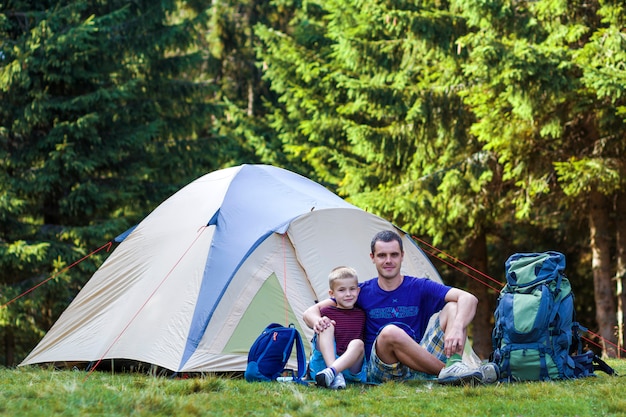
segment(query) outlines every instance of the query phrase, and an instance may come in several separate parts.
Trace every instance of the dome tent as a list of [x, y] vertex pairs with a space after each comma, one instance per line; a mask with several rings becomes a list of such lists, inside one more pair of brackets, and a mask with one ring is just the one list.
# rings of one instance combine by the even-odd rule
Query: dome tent
[[402, 273], [442, 281], [436, 269], [408, 235], [385, 220], [350, 204], [319, 184], [287, 170], [266, 165], [242, 165], [212, 172], [191, 182], [162, 203], [131, 231], [96, 272], [39, 343], [21, 364], [76, 362], [92, 362], [104, 359], [121, 359], [153, 364], [175, 372], [217, 372], [245, 370], [248, 350], [262, 329], [271, 322], [293, 323], [307, 340], [313, 333], [302, 320], [303, 311], [317, 301], [328, 297], [328, 272], [338, 265], [348, 265], [356, 269], [362, 282], [377, 275], [369, 256], [371, 237], [382, 229], [394, 229], [403, 236], [405, 255]]

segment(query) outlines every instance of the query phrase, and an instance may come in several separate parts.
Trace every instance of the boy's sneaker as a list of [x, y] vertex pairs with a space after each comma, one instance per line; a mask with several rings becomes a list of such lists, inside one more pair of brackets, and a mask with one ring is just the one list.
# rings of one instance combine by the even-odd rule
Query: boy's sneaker
[[346, 384], [345, 379], [342, 373], [340, 371], [335, 377], [331, 384], [330, 384], [329, 388], [334, 389], [344, 389], [346, 388]]
[[499, 380], [500, 376], [500, 370], [497, 364], [492, 362], [488, 362], [478, 367], [482, 375], [482, 383], [489, 384], [494, 383]]
[[[316, 374], [315, 377], [316, 383], [318, 386], [325, 387], [325, 388], [330, 387], [332, 383], [335, 378], [335, 376], [332, 369], [328, 368], [326, 368]], [[345, 380], [344, 382], [344, 388], [345, 386]]]
[[439, 384], [454, 385], [460, 385], [468, 383], [472, 384], [476, 382], [482, 383], [483, 375], [478, 368], [471, 368], [466, 364], [460, 361], [458, 361], [442, 369], [439, 374], [437, 379]]

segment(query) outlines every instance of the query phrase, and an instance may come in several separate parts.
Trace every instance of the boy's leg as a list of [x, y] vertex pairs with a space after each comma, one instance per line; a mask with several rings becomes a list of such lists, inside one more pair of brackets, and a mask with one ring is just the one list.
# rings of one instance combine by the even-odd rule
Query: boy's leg
[[318, 371], [315, 375], [315, 380], [318, 386], [320, 386], [335, 389], [345, 388], [345, 382], [341, 376], [340, 380], [336, 378], [340, 375], [340, 371], [336, 370], [333, 365], [337, 357], [336, 352], [336, 347], [334, 335], [335, 328], [332, 325], [321, 333], [316, 335], [317, 340], [316, 341], [318, 351], [322, 356], [325, 364], [325, 368]]
[[356, 374], [359, 373], [362, 367], [364, 356], [364, 344], [362, 340], [356, 339], [350, 342], [345, 352], [330, 365], [337, 373], [339, 373], [347, 369], [352, 373]]
[[336, 356], [336, 352], [334, 332], [335, 328], [332, 324], [331, 326], [321, 333], [317, 334], [317, 348], [323, 356], [326, 366], [329, 367], [335, 362]]

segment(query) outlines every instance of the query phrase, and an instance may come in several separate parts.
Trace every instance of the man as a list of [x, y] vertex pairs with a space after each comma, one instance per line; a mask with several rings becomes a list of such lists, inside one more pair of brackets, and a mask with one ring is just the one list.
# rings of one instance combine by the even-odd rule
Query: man
[[[372, 238], [370, 256], [377, 269], [378, 276], [360, 284], [361, 291], [357, 303], [366, 313], [365, 347], [368, 381], [376, 383], [392, 380], [427, 379], [437, 378], [441, 384], [458, 384], [477, 381], [488, 383], [496, 381], [499, 377], [498, 367], [491, 363], [473, 369], [461, 360], [467, 338], [467, 327], [475, 315], [478, 299], [470, 293], [423, 278], [404, 276], [400, 272], [404, 254], [401, 237], [393, 231], [381, 231]], [[333, 324], [329, 318], [320, 314], [320, 308], [336, 304], [333, 299], [327, 299], [309, 308], [304, 313], [304, 321], [319, 334]], [[439, 312], [432, 326], [427, 327], [431, 316]]]

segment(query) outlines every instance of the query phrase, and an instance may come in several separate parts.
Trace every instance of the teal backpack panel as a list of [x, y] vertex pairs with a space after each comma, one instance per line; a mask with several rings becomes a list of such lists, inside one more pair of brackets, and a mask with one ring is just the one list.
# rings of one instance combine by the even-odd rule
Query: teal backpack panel
[[492, 335], [494, 352], [492, 360], [500, 366], [502, 380], [518, 381], [566, 379], [575, 377], [575, 365], [570, 353], [572, 348], [573, 338], [578, 338], [578, 326], [574, 319], [574, 299], [569, 282], [563, 273], [565, 266], [565, 256], [558, 252], [513, 254], [505, 263], [507, 283], [501, 291], [494, 315], [495, 325]]

